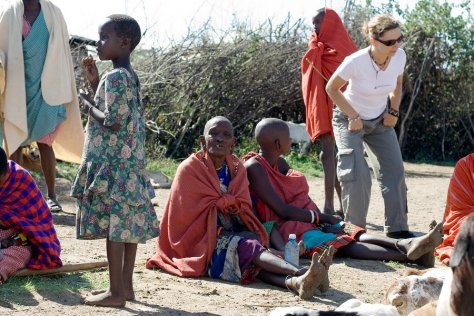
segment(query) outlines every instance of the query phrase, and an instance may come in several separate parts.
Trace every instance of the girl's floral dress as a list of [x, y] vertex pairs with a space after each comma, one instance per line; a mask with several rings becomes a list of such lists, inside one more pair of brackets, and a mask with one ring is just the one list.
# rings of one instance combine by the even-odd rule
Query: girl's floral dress
[[70, 194], [77, 199], [77, 215], [76, 219], [77, 239], [92, 239], [107, 238], [112, 241], [131, 243], [143, 243], [147, 240], [159, 235], [158, 220], [147, 189], [149, 184], [148, 178], [145, 174], [145, 153], [144, 149], [145, 131], [143, 112], [139, 96], [139, 84], [125, 68], [117, 68], [106, 74], [101, 80], [94, 100], [97, 106], [105, 115], [104, 126], [120, 125], [120, 129], [115, 132], [111, 128], [103, 127], [94, 119], [90, 117], [87, 124], [87, 134], [81, 164]]

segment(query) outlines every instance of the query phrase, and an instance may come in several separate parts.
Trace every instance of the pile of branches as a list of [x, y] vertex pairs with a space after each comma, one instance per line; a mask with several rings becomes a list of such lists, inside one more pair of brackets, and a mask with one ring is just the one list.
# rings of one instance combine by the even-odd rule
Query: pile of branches
[[307, 44], [304, 34], [309, 34], [300, 20], [290, 25], [289, 19], [284, 23], [275, 27], [269, 21], [255, 29], [251, 30], [242, 25], [236, 25], [233, 30], [217, 39], [210, 34], [211, 29], [205, 26], [171, 47], [139, 52], [134, 63], [141, 80], [143, 94], [147, 103], [146, 112], [149, 127], [156, 133], [147, 133], [148, 154], [152, 157], [164, 156], [174, 158], [185, 158], [198, 147], [198, 137], [202, 132], [205, 122], [212, 117], [219, 115], [225, 116], [233, 122], [238, 137], [246, 138], [251, 137], [255, 125], [262, 117], [276, 117], [302, 122], [305, 110], [301, 90], [301, 77], [299, 65]]

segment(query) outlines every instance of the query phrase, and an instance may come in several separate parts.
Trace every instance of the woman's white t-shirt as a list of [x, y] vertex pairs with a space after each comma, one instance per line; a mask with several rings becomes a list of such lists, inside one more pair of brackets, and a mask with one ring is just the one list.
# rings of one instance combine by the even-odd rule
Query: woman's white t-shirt
[[345, 58], [334, 74], [346, 81], [348, 81], [348, 85], [343, 94], [349, 103], [359, 114], [362, 119], [367, 120], [377, 118], [386, 110], [388, 94], [396, 89], [397, 77], [403, 73], [406, 61], [406, 54], [400, 47], [391, 58], [387, 67], [385, 70], [379, 70], [379, 68], [372, 60], [369, 54], [369, 47], [360, 50]]

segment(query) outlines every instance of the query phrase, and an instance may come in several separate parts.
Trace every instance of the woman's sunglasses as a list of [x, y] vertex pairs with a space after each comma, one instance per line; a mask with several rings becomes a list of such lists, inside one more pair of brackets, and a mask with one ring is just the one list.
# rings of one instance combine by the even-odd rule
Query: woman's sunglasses
[[392, 46], [396, 44], [396, 43], [400, 43], [402, 42], [404, 38], [403, 34], [397, 39], [387, 40], [383, 40], [375, 38], [375, 40], [387, 46]]

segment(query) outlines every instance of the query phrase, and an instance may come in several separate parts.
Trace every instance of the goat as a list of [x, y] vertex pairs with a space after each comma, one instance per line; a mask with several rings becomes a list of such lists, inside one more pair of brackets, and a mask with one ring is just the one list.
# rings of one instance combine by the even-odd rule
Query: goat
[[385, 303], [390, 304], [396, 307], [400, 315], [407, 315], [413, 311], [420, 308], [426, 304], [437, 300], [440, 294], [443, 282], [449, 272], [449, 268], [435, 268], [424, 271], [413, 269], [407, 269], [401, 278], [392, 283], [385, 295]]
[[350, 316], [348, 315], [357, 316], [400, 316], [396, 309], [396, 308], [390, 305], [376, 304], [368, 304], [356, 299], [351, 299], [341, 304], [335, 311], [321, 311], [300, 307], [292, 306], [294, 307], [280, 307], [271, 311], [270, 316], [316, 316], [337, 315], [344, 316], [342, 315]]
[[299, 123], [299, 124], [291, 122], [286, 122], [289, 128], [290, 134], [290, 138], [292, 139], [292, 143], [295, 143], [299, 145], [299, 148], [300, 154], [306, 154], [308, 151], [311, 144], [311, 139], [306, 129], [306, 127], [305, 123]]

